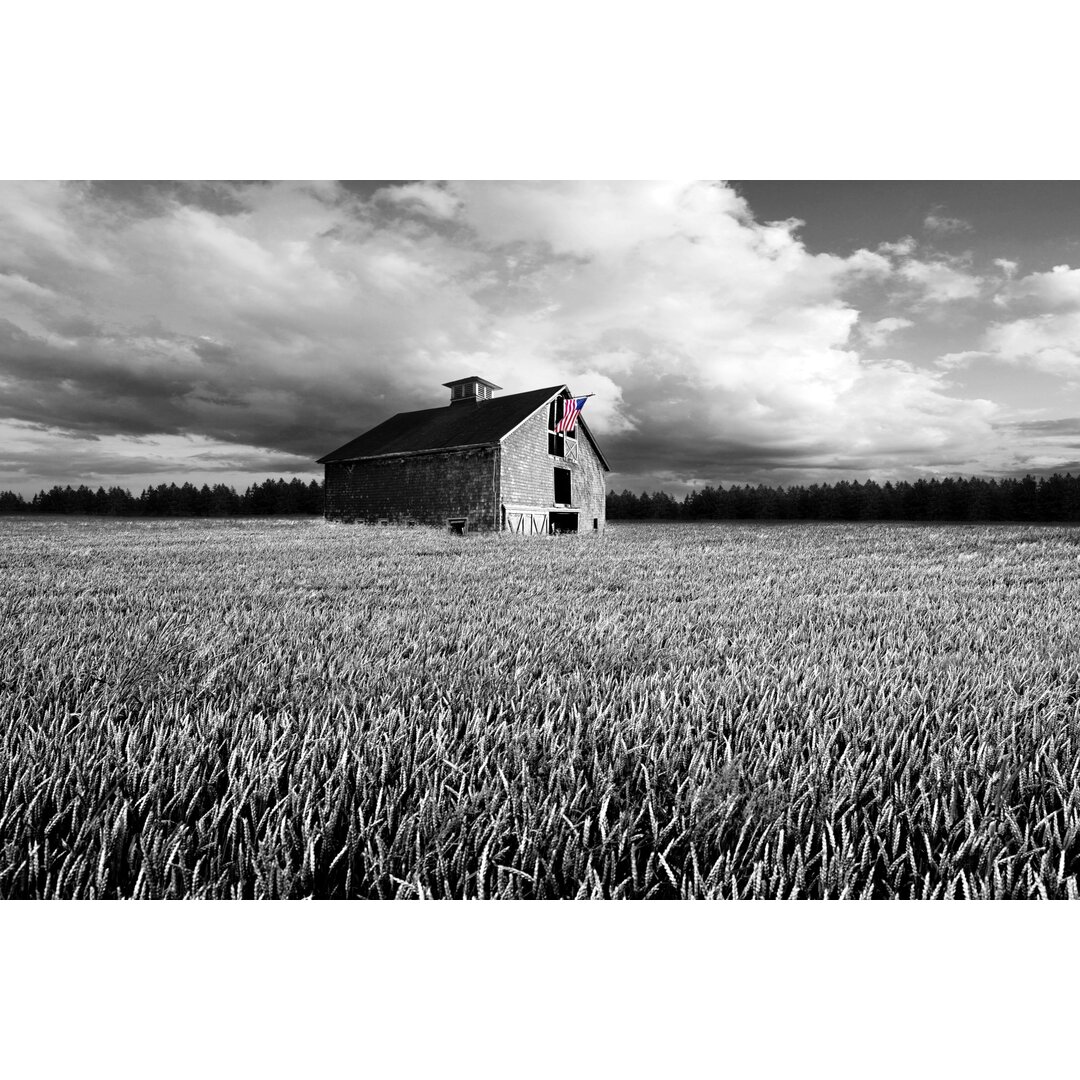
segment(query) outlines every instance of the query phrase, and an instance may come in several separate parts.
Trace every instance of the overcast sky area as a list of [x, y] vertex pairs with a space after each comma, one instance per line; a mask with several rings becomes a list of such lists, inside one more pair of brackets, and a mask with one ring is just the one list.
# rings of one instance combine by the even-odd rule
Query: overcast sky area
[[269, 476], [322, 476], [313, 460], [396, 412], [445, 405], [445, 381], [477, 373], [510, 393], [565, 382], [576, 393], [594, 393], [584, 413], [612, 466], [609, 487], [681, 492], [706, 483], [805, 483], [849, 479], [1080, 472], [1080, 184], [1070, 182], [731, 182], [0, 183], [0, 488], [29, 493], [57, 483], [141, 487], [167, 481], [245, 485]]

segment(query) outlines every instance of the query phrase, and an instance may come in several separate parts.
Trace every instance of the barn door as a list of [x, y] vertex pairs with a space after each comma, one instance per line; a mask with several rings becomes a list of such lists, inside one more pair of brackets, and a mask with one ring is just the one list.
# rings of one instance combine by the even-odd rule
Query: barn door
[[518, 510], [505, 510], [505, 527], [508, 532], [526, 535], [546, 535], [548, 531], [548, 522], [546, 512], [540, 511]]

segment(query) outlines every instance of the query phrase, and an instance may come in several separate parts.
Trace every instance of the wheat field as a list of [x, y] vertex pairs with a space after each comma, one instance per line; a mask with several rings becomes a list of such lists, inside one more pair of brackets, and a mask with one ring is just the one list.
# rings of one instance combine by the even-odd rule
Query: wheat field
[[419, 528], [340, 526], [309, 520], [115, 521], [0, 518], [3, 617], [0, 650], [0, 896], [8, 898], [685, 898], [1076, 898], [1080, 858], [1080, 533], [1066, 527], [749, 524], [614, 524], [600, 537], [455, 536]]

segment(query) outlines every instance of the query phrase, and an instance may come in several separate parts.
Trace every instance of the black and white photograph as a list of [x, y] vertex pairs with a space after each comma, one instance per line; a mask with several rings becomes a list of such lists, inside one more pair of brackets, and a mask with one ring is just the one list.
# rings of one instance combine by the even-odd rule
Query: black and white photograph
[[1063, 236], [1059, 223], [1080, 211], [1080, 182], [435, 182], [37, 182], [2, 185], [3, 306], [6, 810], [0, 892], [16, 898], [901, 898], [1077, 898], [1080, 869], [1080, 381], [1080, 230]]
[[599, 4], [209, 5], [167, 11], [112, 0], [12, 12], [0, 77], [0, 1036], [14, 1076], [859, 1076], [1063, 1075], [1080, 951], [1068, 901], [1080, 900], [1080, 182], [1070, 114], [1073, 34], [1042, 0], [1017, 13], [955, 6]]

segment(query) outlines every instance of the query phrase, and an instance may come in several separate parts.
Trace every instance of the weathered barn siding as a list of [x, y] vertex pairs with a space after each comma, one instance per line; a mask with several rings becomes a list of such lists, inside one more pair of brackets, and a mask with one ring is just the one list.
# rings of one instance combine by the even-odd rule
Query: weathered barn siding
[[414, 523], [446, 527], [450, 519], [466, 518], [468, 531], [484, 531], [498, 527], [499, 515], [497, 496], [499, 450], [497, 445], [375, 458], [351, 462], [327, 462], [325, 477], [325, 516], [332, 520], [371, 522]]
[[577, 460], [555, 457], [548, 453], [547, 406], [530, 415], [518, 428], [502, 438], [501, 501], [504, 506], [554, 507], [554, 467], [562, 467], [571, 470], [573, 507], [579, 510], [579, 528], [583, 531], [592, 530], [594, 518], [599, 529], [604, 529], [606, 515], [604, 470], [589, 439], [579, 427], [577, 435]]

